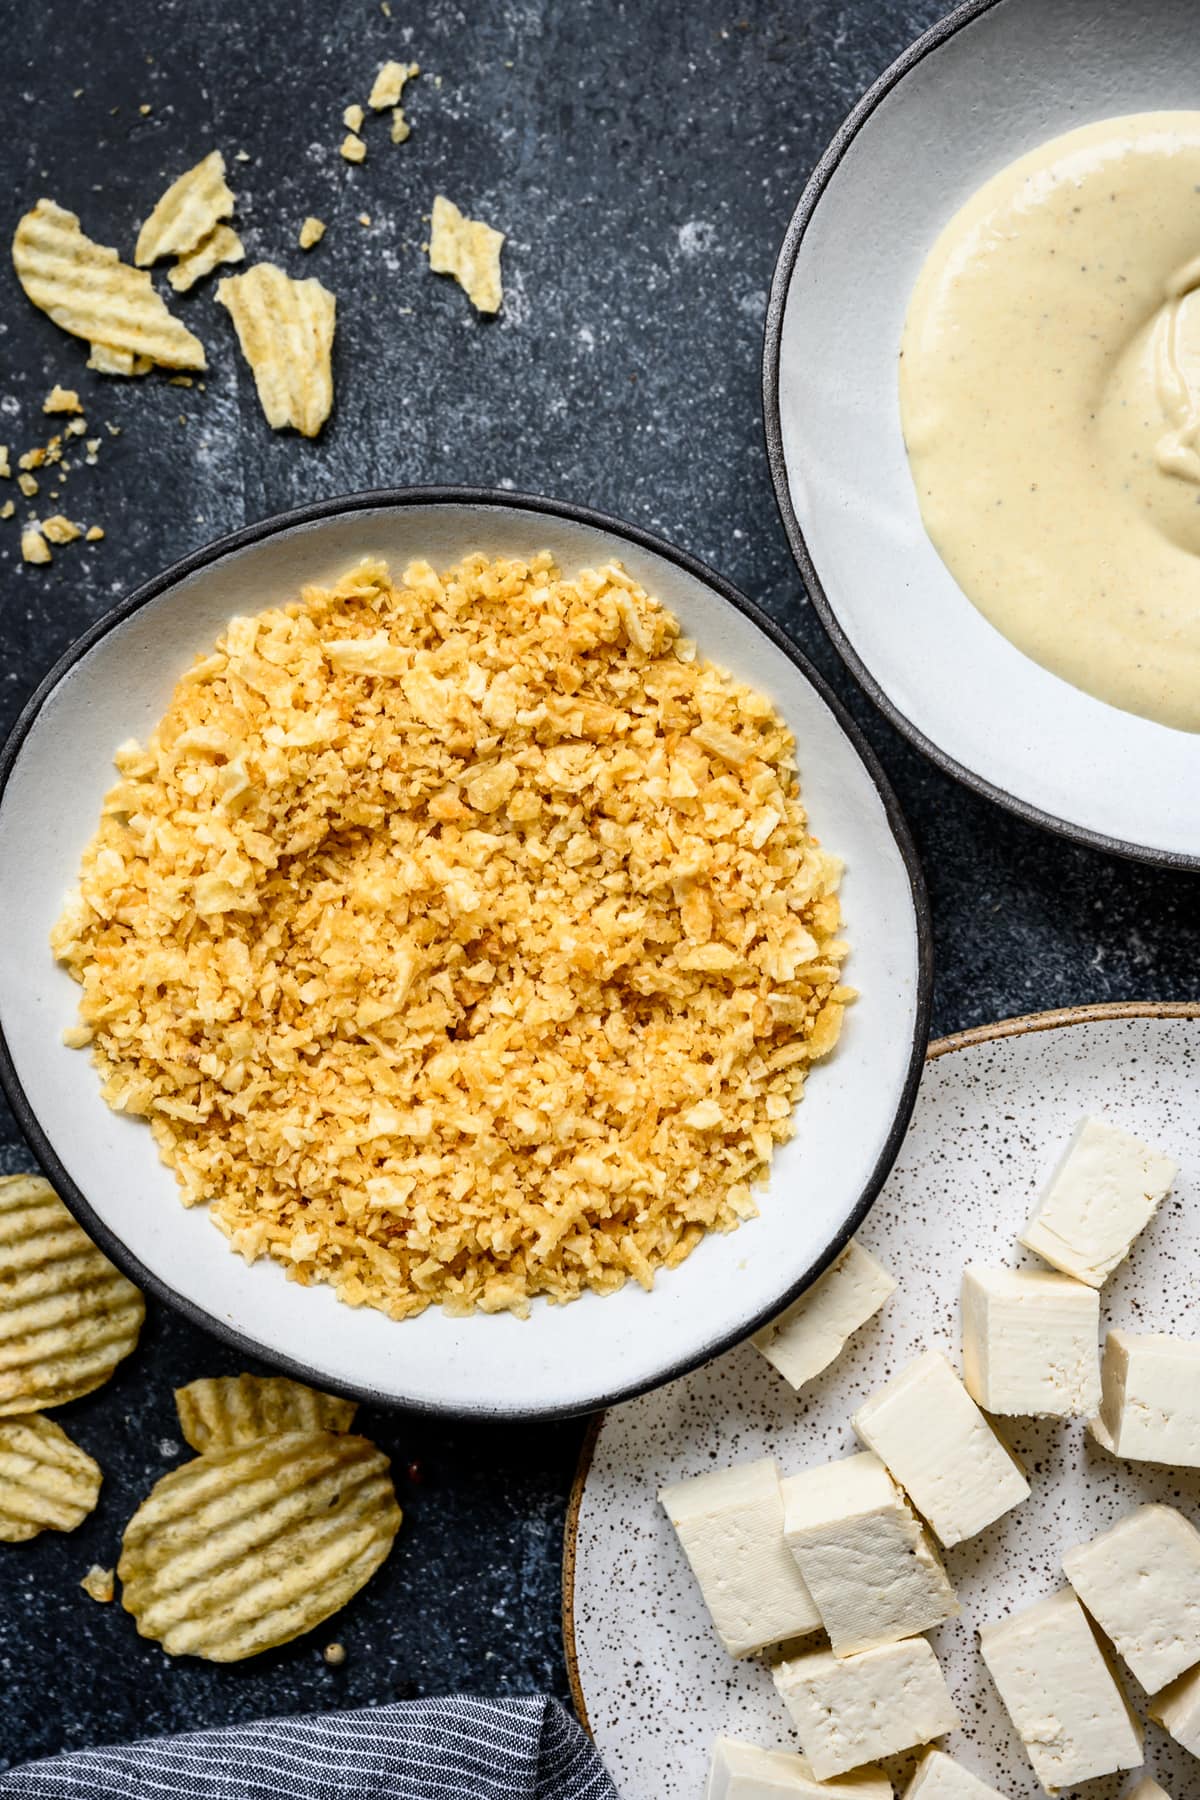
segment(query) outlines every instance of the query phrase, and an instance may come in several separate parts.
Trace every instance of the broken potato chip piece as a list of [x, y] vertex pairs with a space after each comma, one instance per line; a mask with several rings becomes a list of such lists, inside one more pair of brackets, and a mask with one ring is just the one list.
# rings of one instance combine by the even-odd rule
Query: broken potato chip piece
[[[83, 233], [77, 216], [44, 198], [18, 222], [12, 245], [13, 264], [27, 297], [61, 328], [92, 344], [91, 366], [110, 373], [137, 373], [138, 358], [172, 368], [205, 369], [206, 361], [203, 345], [166, 307], [146, 272], [122, 263], [115, 249], [96, 244]], [[99, 349], [104, 360], [95, 360]]]
[[90, 353], [86, 367], [100, 373], [121, 376], [139, 376], [145, 374], [155, 365], [148, 356], [135, 356], [129, 351], [118, 349], [106, 344], [92, 343], [89, 347]]
[[241, 239], [231, 227], [222, 224], [218, 226], [191, 251], [179, 257], [168, 273], [168, 281], [175, 292], [185, 292], [220, 264], [244, 261], [245, 251]]
[[231, 314], [243, 354], [250, 366], [265, 415], [273, 429], [292, 427], [308, 437], [316, 436], [330, 413], [333, 395], [331, 359], [336, 319], [336, 297], [314, 278], [296, 280], [271, 263], [261, 263], [239, 276], [225, 278], [219, 283], [216, 298]]
[[300, 1432], [207, 1452], [160, 1479], [126, 1528], [118, 1570], [124, 1607], [133, 1615], [140, 1635], [158, 1641], [169, 1655], [191, 1654], [216, 1662], [237, 1661], [288, 1642], [334, 1614], [364, 1585], [387, 1556], [402, 1521], [385, 1456], [365, 1438], [326, 1432]]
[[182, 1435], [189, 1446], [201, 1453], [238, 1446], [283, 1433], [324, 1431], [339, 1434], [349, 1430], [357, 1410], [356, 1402], [331, 1396], [288, 1378], [241, 1376], [200, 1379], [174, 1391]]
[[115, 1593], [115, 1571], [93, 1563], [82, 1578], [79, 1585], [92, 1599], [100, 1603], [108, 1603], [113, 1600]]
[[95, 1509], [103, 1477], [99, 1465], [54, 1422], [37, 1414], [0, 1419], [0, 1542], [23, 1542], [47, 1530], [72, 1531]]
[[368, 99], [368, 104], [373, 110], [382, 111], [399, 104], [406, 82], [420, 75], [420, 69], [417, 63], [404, 64], [390, 59], [382, 65], [377, 74]]
[[212, 234], [219, 222], [230, 217], [234, 211], [235, 199], [225, 180], [225, 161], [220, 151], [213, 151], [181, 176], [166, 190], [141, 228], [135, 249], [134, 260], [139, 267], [147, 267], [164, 255], [187, 256]]
[[75, 1221], [47, 1181], [36, 1175], [0, 1177], [0, 1416], [24, 1414], [67, 1403], [103, 1385], [136, 1344], [145, 1311], [142, 1295], [106, 1258]]
[[503, 298], [500, 264], [500, 254], [506, 235], [481, 221], [469, 219], [444, 195], [436, 195], [433, 205], [429, 251], [430, 266], [435, 273], [451, 275], [460, 285], [478, 311], [492, 315], [500, 310]]
[[305, 218], [300, 228], [298, 236], [299, 248], [306, 250], [313, 248], [324, 236], [326, 229], [325, 222], [314, 216], [310, 215]]

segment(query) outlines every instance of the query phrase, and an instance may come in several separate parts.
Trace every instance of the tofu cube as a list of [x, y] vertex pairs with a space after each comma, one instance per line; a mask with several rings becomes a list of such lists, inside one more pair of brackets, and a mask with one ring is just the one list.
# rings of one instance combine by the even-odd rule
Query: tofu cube
[[866, 1402], [852, 1417], [860, 1440], [881, 1459], [945, 1547], [972, 1537], [1029, 1496], [1030, 1488], [1017, 1463], [983, 1415], [945, 1358], [929, 1351], [912, 1362]]
[[784, 1535], [820, 1613], [835, 1655], [843, 1656], [920, 1633], [959, 1613], [957, 1599], [931, 1541], [877, 1456], [863, 1452], [827, 1466], [810, 1470], [784, 1480]]
[[1090, 1421], [1091, 1434], [1103, 1447], [1118, 1456], [1174, 1466], [1200, 1467], [1200, 1343], [1160, 1334], [1137, 1335], [1115, 1329], [1108, 1333], [1101, 1365], [1101, 1397], [1099, 1415]]
[[783, 1537], [783, 1501], [777, 1464], [770, 1458], [707, 1474], [663, 1488], [659, 1497], [677, 1533], [720, 1638], [731, 1656], [742, 1657], [766, 1646], [821, 1629], [821, 1617]]
[[1200, 1532], [1180, 1513], [1167, 1505], [1149, 1504], [1140, 1507], [1082, 1547], [1071, 1550], [1064, 1559], [1064, 1570], [1076, 1593], [1146, 1692], [1154, 1693], [1200, 1662]]
[[896, 1282], [862, 1246], [852, 1239], [826, 1272], [785, 1312], [753, 1336], [752, 1342], [797, 1392], [837, 1359], [851, 1335], [876, 1314], [896, 1288]]
[[1154, 1699], [1149, 1708], [1149, 1716], [1161, 1725], [1193, 1756], [1200, 1757], [1200, 1669], [1195, 1669], [1177, 1680]]
[[797, 1731], [803, 1754], [820, 1781], [928, 1741], [956, 1728], [959, 1720], [937, 1660], [927, 1640], [919, 1636], [842, 1658], [824, 1650], [779, 1663], [772, 1674]]
[[980, 1632], [980, 1651], [1039, 1779], [1048, 1794], [1106, 1774], [1136, 1767], [1142, 1762], [1142, 1734], [1079, 1601], [1070, 1589], [1063, 1590]]
[[1078, 1125], [1043, 1192], [1036, 1209], [1019, 1241], [1054, 1267], [1098, 1289], [1128, 1253], [1133, 1242], [1153, 1216], [1177, 1172], [1175, 1163], [1127, 1132], [1101, 1120], [1086, 1118]]
[[964, 1380], [969, 1394], [984, 1409], [995, 1414], [1068, 1417], [1095, 1414], [1100, 1398], [1099, 1347], [1099, 1296], [1096, 1290], [1066, 1276], [1042, 1270], [1018, 1270], [970, 1266], [965, 1270], [961, 1291]]
[[739, 1740], [720, 1738], [715, 1744], [704, 1800], [893, 1800], [892, 1782], [879, 1770], [861, 1770], [831, 1784], [819, 1783], [802, 1757], [784, 1751], [766, 1750]]
[[942, 1751], [934, 1749], [925, 1754], [901, 1800], [1006, 1800], [1004, 1796]]

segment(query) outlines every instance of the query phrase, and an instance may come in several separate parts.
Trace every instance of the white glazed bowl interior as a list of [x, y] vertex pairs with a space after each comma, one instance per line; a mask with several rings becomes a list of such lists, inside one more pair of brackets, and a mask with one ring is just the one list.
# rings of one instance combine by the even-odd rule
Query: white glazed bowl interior
[[765, 400], [775, 485], [795, 552], [831, 632], [864, 686], [898, 725], [944, 766], [1016, 811], [1068, 834], [1124, 853], [1200, 866], [1200, 737], [1126, 714], [1073, 688], [1017, 651], [965, 598], [924, 531], [902, 440], [897, 392], [897, 357], [905, 311], [920, 265], [943, 225], [985, 179], [1042, 141], [1087, 122], [1132, 111], [1197, 107], [1200, 17], [1193, 0], [994, 0], [964, 9], [957, 28], [939, 40], [939, 27], [881, 82], [835, 140], [801, 203], [780, 257], [767, 332]]
[[[857, 744], [794, 659], [682, 558], [585, 516], [524, 503], [375, 495], [254, 528], [169, 573], [46, 685], [0, 793], [0, 1007], [10, 1093], [41, 1158], [83, 1220], [134, 1274], [241, 1347], [316, 1380], [390, 1402], [464, 1414], [527, 1415], [584, 1410], [693, 1366], [774, 1312], [820, 1268], [851, 1231], [889, 1168], [911, 1109], [927, 1027], [928, 975], [920, 886]], [[567, 572], [616, 556], [679, 617], [709, 656], [772, 695], [797, 736], [804, 794], [816, 832], [847, 857], [843, 901], [853, 950], [850, 978], [863, 990], [836, 1055], [812, 1076], [794, 1141], [780, 1152], [759, 1219], [727, 1237], [711, 1237], [649, 1296], [632, 1283], [618, 1295], [556, 1307], [535, 1303], [532, 1317], [447, 1317], [436, 1308], [404, 1324], [338, 1302], [329, 1288], [291, 1284], [271, 1261], [246, 1266], [201, 1209], [185, 1210], [143, 1124], [108, 1111], [88, 1057], [61, 1044], [79, 990], [53, 962], [46, 942], [112, 779], [112, 751], [124, 738], [146, 735], [161, 715], [177, 677], [232, 616], [294, 598], [302, 583], [332, 580], [363, 555], [382, 556], [398, 568], [417, 555], [446, 567], [469, 551], [528, 554], [547, 547]]]

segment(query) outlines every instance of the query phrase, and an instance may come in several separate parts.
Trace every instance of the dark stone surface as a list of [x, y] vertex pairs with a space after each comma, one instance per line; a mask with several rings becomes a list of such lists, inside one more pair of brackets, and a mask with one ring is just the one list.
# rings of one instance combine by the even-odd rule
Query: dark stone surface
[[[78, 387], [103, 442], [98, 467], [77, 466], [60, 502], [70, 515], [108, 528], [105, 543], [62, 550], [49, 570], [21, 566], [15, 524], [0, 525], [0, 728], [56, 656], [121, 594], [187, 550], [243, 522], [321, 495], [387, 483], [495, 482], [590, 503], [661, 531], [719, 567], [785, 622], [844, 696], [881, 753], [912, 823], [930, 880], [939, 950], [935, 1030], [1077, 1001], [1194, 996], [1200, 936], [1194, 882], [1078, 850], [1007, 817], [928, 766], [858, 696], [806, 605], [774, 507], [762, 445], [759, 396], [760, 327], [776, 249], [809, 168], [854, 97], [942, 7], [869, 0], [643, 6], [526, 0], [473, 6], [393, 0], [390, 20], [372, 0], [302, 0], [287, 9], [205, 0], [112, 0], [106, 7], [1, 0], [0, 110], [7, 225], [42, 192], [77, 211], [91, 234], [130, 253], [138, 224], [167, 181], [214, 145], [226, 150], [248, 252], [321, 277], [338, 293], [337, 408], [316, 445], [268, 431], [209, 281], [177, 306], [211, 351], [206, 390], [101, 380], [83, 369], [85, 351], [25, 303], [6, 260], [0, 268], [0, 439], [21, 450], [45, 436], [40, 401], [53, 380]], [[96, 1607], [76, 1586], [90, 1561], [112, 1562], [123, 1520], [177, 1451], [171, 1387], [234, 1366], [219, 1346], [156, 1306], [138, 1354], [111, 1386], [61, 1415], [108, 1472], [100, 1510], [76, 1535], [0, 1550], [0, 1766], [58, 1748], [260, 1714], [452, 1689], [566, 1691], [558, 1624], [558, 1563], [564, 1507], [582, 1425], [496, 1431], [363, 1414], [363, 1425], [394, 1455], [409, 1522], [385, 1571], [329, 1630], [239, 1669], [171, 1664], [116, 1607]], [[423, 219], [437, 188], [508, 231], [505, 314], [488, 325], [423, 264]], [[414, 55], [431, 74], [410, 89], [411, 142], [396, 150], [377, 120], [364, 166], [340, 160], [341, 108], [365, 95], [379, 60]], [[330, 221], [325, 243], [306, 258], [293, 245], [306, 212]], [[8, 1116], [0, 1118], [0, 1169], [31, 1162]], [[333, 1635], [349, 1648], [342, 1670], [326, 1669], [319, 1649]]]

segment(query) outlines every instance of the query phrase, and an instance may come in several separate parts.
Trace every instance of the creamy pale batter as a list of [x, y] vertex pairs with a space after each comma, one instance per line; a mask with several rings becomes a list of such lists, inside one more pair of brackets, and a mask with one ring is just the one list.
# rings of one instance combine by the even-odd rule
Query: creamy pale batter
[[963, 591], [1006, 637], [1045, 667], [1110, 704], [1180, 729], [1200, 732], [1200, 112], [1163, 112], [1110, 119], [1056, 138], [1005, 169], [978, 191], [942, 232], [919, 275], [906, 321], [899, 369], [904, 436], [926, 529]]

